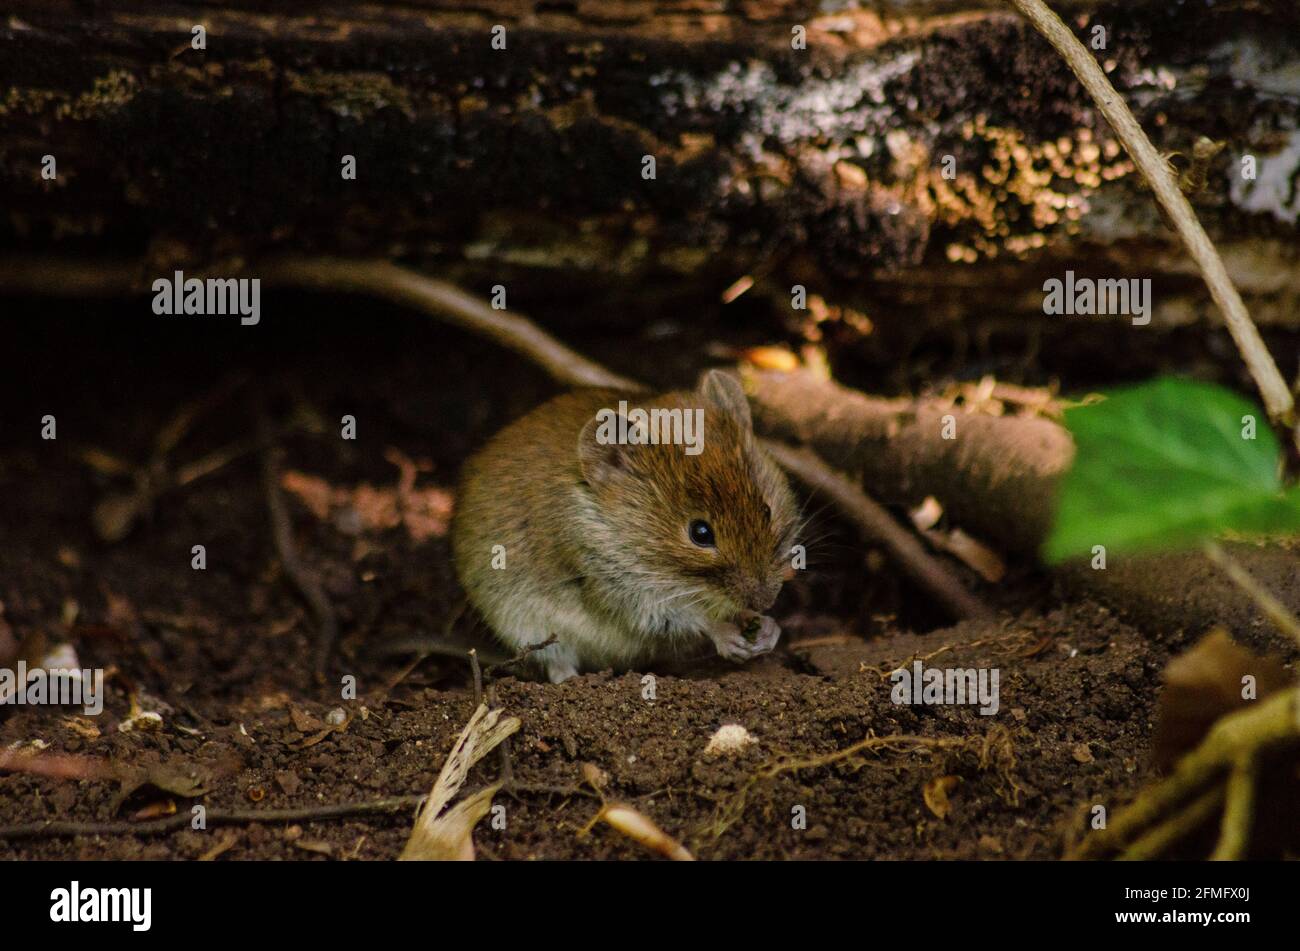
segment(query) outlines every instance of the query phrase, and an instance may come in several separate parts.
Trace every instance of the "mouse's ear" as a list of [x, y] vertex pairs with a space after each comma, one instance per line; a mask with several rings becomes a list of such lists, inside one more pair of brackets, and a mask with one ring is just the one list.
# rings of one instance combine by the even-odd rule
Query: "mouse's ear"
[[718, 369], [709, 369], [702, 377], [699, 389], [701, 393], [709, 402], [733, 416], [743, 429], [752, 431], [752, 420], [750, 407], [740, 382], [734, 374]]
[[577, 449], [580, 469], [585, 480], [596, 487], [628, 475], [631, 454], [643, 440], [643, 432], [624, 415], [610, 409], [601, 409], [587, 421], [579, 435]]

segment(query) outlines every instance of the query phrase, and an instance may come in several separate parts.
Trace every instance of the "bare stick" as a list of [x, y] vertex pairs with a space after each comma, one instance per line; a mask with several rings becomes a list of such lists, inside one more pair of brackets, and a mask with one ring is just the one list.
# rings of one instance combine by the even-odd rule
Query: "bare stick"
[[564, 346], [527, 318], [505, 311], [498, 311], [452, 284], [430, 278], [384, 260], [356, 260], [321, 258], [288, 258], [269, 261], [257, 271], [268, 282], [335, 291], [361, 292], [423, 311], [437, 313], [452, 323], [487, 337], [535, 362], [556, 379], [574, 386], [596, 386], [637, 389], [637, 384], [608, 370]]
[[[497, 310], [451, 283], [431, 278], [382, 259], [282, 257], [255, 264], [248, 276], [260, 278], [265, 284], [337, 292], [359, 293], [383, 299], [421, 312], [435, 314], [453, 324], [487, 337], [539, 365], [556, 380], [572, 386], [601, 386], [633, 390], [642, 388], [634, 381], [614, 373], [563, 345], [523, 315]], [[146, 260], [115, 262], [65, 260], [56, 258], [11, 256], [0, 259], [0, 290], [29, 291], [74, 298], [147, 293], [149, 286]]]
[[483, 681], [481, 669], [476, 650], [472, 648], [468, 650], [468, 659], [472, 670], [474, 691], [474, 703], [476, 708], [482, 703], [483, 693]]
[[1260, 392], [1269, 416], [1277, 424], [1291, 430], [1296, 424], [1293, 397], [1256, 328], [1221, 259], [1167, 165], [1093, 57], [1075, 35], [1042, 0], [1008, 0], [1056, 49], [1084, 88], [1088, 91], [1143, 175], [1195, 261]]
[[332, 607], [323, 587], [301, 560], [292, 538], [292, 525], [279, 483], [281, 449], [275, 444], [272, 428], [264, 408], [259, 403], [254, 407], [259, 440], [262, 444], [262, 482], [271, 525], [273, 541], [285, 575], [307, 603], [315, 618], [318, 626], [313, 662], [314, 672], [319, 682], [323, 680], [330, 653], [337, 637], [337, 621]]
[[515, 666], [523, 661], [531, 654], [544, 649], [556, 643], [557, 637], [552, 634], [543, 641], [526, 646], [513, 657], [508, 660], [491, 665], [484, 670], [484, 678], [493, 679], [499, 672]]
[[942, 601], [946, 608], [957, 618], [989, 617], [990, 611], [924, 550], [913, 534], [899, 525], [885, 509], [869, 497], [857, 486], [828, 466], [810, 450], [793, 448], [780, 443], [763, 441], [764, 449], [786, 470], [814, 491], [830, 499], [869, 537], [883, 544], [902, 568], [919, 584]]
[[1231, 581], [1250, 597], [1265, 615], [1277, 628], [1300, 644], [1300, 623], [1288, 609], [1252, 575], [1226, 553], [1216, 540], [1204, 543], [1203, 548], [1207, 557], [1221, 569]]
[[[433, 279], [386, 261], [319, 258], [281, 258], [256, 269], [258, 274], [269, 283], [331, 291], [366, 293], [449, 319], [452, 323], [485, 336], [537, 363], [560, 383], [576, 386], [603, 386], [632, 390], [644, 389], [639, 382], [620, 376], [571, 350], [525, 317], [498, 311], [451, 284]], [[957, 618], [989, 615], [949, 572], [860, 489], [837, 475], [807, 450], [800, 450], [801, 468], [815, 475], [831, 499], [872, 538], [878, 539], [923, 586], [937, 594]], [[0, 284], [36, 285], [65, 294], [91, 296], [109, 291], [138, 292], [143, 265], [80, 265], [48, 260], [28, 260], [20, 267], [0, 259]]]
[[[394, 797], [372, 801], [334, 804], [299, 808], [230, 811], [208, 810], [205, 819], [209, 825], [317, 821], [365, 815], [397, 812], [417, 807], [427, 799], [427, 794]], [[45, 838], [82, 835], [159, 835], [189, 827], [192, 817], [187, 811], [165, 819], [147, 822], [88, 822], [66, 821], [37, 822], [23, 825], [0, 826], [0, 841], [28, 838]]]
[[1224, 798], [1224, 789], [1220, 786], [1215, 786], [1204, 793], [1191, 803], [1144, 834], [1121, 854], [1120, 859], [1127, 861], [1147, 861], [1157, 858], [1180, 841], [1186, 838], [1207, 822], [1219, 810]]
[[[1146, 841], [1139, 852], [1164, 841], [1159, 835], [1153, 840], [1146, 837], [1144, 830], [1164, 825], [1170, 816], [1181, 814], [1188, 798], [1203, 797], [1212, 785], [1219, 796], [1214, 805], [1223, 800], [1225, 778], [1249, 755], [1253, 757], [1270, 748], [1295, 743], [1300, 737], [1300, 688], [1290, 688], [1254, 705], [1222, 717], [1215, 723], [1198, 747], [1184, 756], [1171, 775], [1142, 791], [1132, 803], [1114, 816], [1104, 830], [1094, 833], [1078, 845], [1068, 857], [1078, 859], [1095, 859], [1133, 843]], [[1240, 816], [1249, 804], [1243, 800], [1240, 785], [1247, 777], [1241, 774], [1236, 781], [1233, 823], [1240, 823]], [[1185, 824], [1167, 828], [1165, 832], [1188, 829]]]
[[1253, 830], [1257, 781], [1257, 760], [1252, 751], [1245, 751], [1234, 765], [1227, 779], [1225, 790], [1225, 805], [1221, 822], [1221, 832], [1212, 859], [1218, 861], [1232, 861], [1245, 859]]

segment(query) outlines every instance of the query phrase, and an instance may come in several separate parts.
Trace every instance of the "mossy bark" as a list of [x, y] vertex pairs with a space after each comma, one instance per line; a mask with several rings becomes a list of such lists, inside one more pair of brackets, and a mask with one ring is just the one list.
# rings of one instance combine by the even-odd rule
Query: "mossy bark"
[[[7, 199], [0, 250], [149, 255], [159, 262], [254, 261], [271, 250], [392, 255], [470, 275], [581, 275], [610, 282], [654, 276], [714, 282], [755, 270], [759, 289], [778, 296], [796, 281], [872, 313], [943, 321], [978, 310], [988, 317], [1040, 311], [1042, 272], [1133, 270], [1161, 281], [1157, 324], [1198, 319], [1207, 307], [1198, 283], [1091, 103], [1046, 43], [998, 4], [885, 2], [877, 11], [820, 12], [822, 4], [757, 0], [733, 6], [684, 2], [415, 4], [176, 3], [163, 12], [140, 0], [98, 9], [68, 0], [15, 0], [0, 30], [0, 185]], [[1064, 5], [1089, 41], [1104, 27], [1107, 69], [1162, 148], [1187, 155], [1200, 134], [1226, 144], [1204, 170], [1196, 201], [1215, 238], [1239, 241], [1235, 266], [1263, 321], [1289, 319], [1300, 286], [1274, 277], [1295, 270], [1294, 170], [1289, 169], [1300, 15], [1290, 3]], [[1262, 191], [1232, 177], [1247, 152], [1267, 163], [1276, 186]], [[40, 176], [45, 154], [57, 159], [57, 180]], [[205, 26], [206, 49], [191, 48], [194, 25]], [[341, 162], [355, 156], [357, 179], [344, 180]], [[492, 48], [497, 25], [505, 28], [505, 50]], [[655, 178], [644, 177], [645, 155], [655, 158]]]

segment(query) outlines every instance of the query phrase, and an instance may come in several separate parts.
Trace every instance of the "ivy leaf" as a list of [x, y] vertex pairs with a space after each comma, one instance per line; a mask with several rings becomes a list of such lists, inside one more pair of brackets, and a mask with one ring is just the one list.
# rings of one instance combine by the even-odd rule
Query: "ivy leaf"
[[1285, 491], [1280, 478], [1280, 446], [1263, 413], [1251, 402], [1219, 386], [1168, 377], [1116, 392], [1100, 403], [1067, 409], [1064, 422], [1076, 441], [1076, 457], [1061, 486], [1053, 528], [1043, 550], [1048, 563], [1090, 553], [1094, 545], [1103, 545], [1110, 552], [1180, 547], [1228, 531], [1249, 534], [1283, 533], [1300, 529], [1300, 494]]

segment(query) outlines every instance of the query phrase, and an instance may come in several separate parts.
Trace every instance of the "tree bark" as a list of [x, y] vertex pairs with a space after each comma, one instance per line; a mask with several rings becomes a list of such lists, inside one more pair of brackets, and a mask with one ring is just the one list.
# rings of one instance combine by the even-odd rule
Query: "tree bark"
[[[1042, 277], [1064, 269], [1157, 279], [1157, 325], [1198, 320], [1210, 310], [1198, 282], [1086, 96], [1045, 42], [997, 3], [885, 2], [872, 11], [820, 12], [822, 5], [794, 0], [561, 2], [407, 3], [117, 2], [109, 8], [68, 0], [11, 0], [0, 28], [0, 180], [8, 213], [0, 224], [0, 251], [150, 255], [162, 269], [176, 263], [249, 265], [271, 252], [388, 255], [482, 281], [506, 272], [616, 281], [647, 277], [722, 286], [749, 270], [777, 304], [795, 282], [866, 311], [879, 324], [1041, 317]], [[1214, 237], [1238, 241], [1229, 261], [1259, 320], [1293, 321], [1300, 308], [1291, 150], [1300, 146], [1288, 123], [1300, 93], [1290, 72], [1300, 44], [1300, 12], [1289, 2], [1060, 4], [1088, 40], [1103, 26], [1107, 69], [1162, 148], [1188, 155], [1200, 134], [1227, 144], [1202, 170], [1196, 199]], [[1240, 159], [1248, 153], [1269, 164], [1267, 187], [1240, 179]], [[45, 154], [57, 161], [57, 180], [40, 176]], [[206, 49], [190, 46], [195, 25], [206, 29]], [[345, 155], [356, 158], [356, 180], [341, 175]], [[504, 26], [506, 49], [492, 48], [493, 27]], [[645, 156], [655, 159], [655, 177], [644, 178]], [[803, 28], [807, 49], [791, 48]]]

